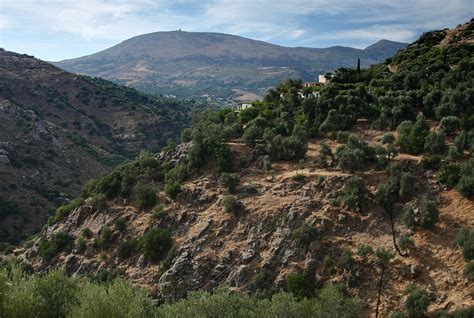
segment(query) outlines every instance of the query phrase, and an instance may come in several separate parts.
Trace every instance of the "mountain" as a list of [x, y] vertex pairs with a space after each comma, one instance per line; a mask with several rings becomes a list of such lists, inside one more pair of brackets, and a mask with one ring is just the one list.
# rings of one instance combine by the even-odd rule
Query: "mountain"
[[[285, 81], [267, 93], [265, 100], [239, 112], [226, 109], [204, 112], [196, 116], [191, 127], [183, 131], [183, 143], [154, 155], [144, 155], [89, 183], [81, 200], [60, 210], [55, 221], [14, 253], [37, 272], [46, 272], [53, 268], [62, 268], [71, 276], [86, 276], [102, 282], [118, 276], [131, 280], [135, 285], [146, 288], [154, 299], [182, 308], [168, 317], [191, 317], [200, 309], [198, 316], [272, 317], [277, 316], [340, 317], [391, 317], [471, 317], [473, 309], [472, 293], [474, 246], [474, 107], [474, 20], [454, 29], [429, 32], [390, 59], [366, 69], [339, 69], [328, 83], [319, 88], [316, 95], [296, 80]], [[280, 305], [276, 311], [252, 314], [256, 306], [244, 307], [239, 297], [260, 299]], [[301, 315], [288, 307], [290, 302], [280, 294], [283, 289], [299, 299], [309, 298], [299, 303], [306, 313]], [[342, 301], [336, 292], [317, 294], [329, 287], [357, 299], [358, 306]], [[192, 291], [217, 289], [224, 289], [216, 294], [219, 301], [209, 301], [209, 294], [188, 295]], [[333, 299], [328, 306], [313, 305], [322, 296]], [[175, 301], [189, 297], [182, 307]], [[330, 314], [320, 314], [328, 308], [335, 310]], [[451, 314], [459, 308], [465, 314]]]
[[73, 74], [30, 56], [0, 50], [0, 234], [0, 238], [19, 240], [23, 233], [30, 233], [46, 222], [49, 209], [70, 197], [76, 197], [87, 180], [108, 170], [119, 162], [135, 156], [142, 149], [156, 151], [166, 144], [168, 138], [177, 138], [181, 129], [189, 120], [187, 114], [189, 107], [180, 103], [141, 94], [133, 89], [120, 86], [103, 80]]
[[317, 76], [341, 67], [352, 67], [356, 65], [357, 58], [361, 58], [361, 65], [366, 66], [383, 61], [407, 44], [382, 40], [364, 50], [339, 46], [321, 49], [300, 47], [290, 48], [227, 34], [173, 31], [152, 33], [134, 37], [106, 50], [87, 56], [53, 63], [66, 70], [77, 73], [100, 77], [133, 87], [152, 94], [171, 94], [180, 97], [200, 97], [209, 95], [215, 98], [238, 98], [248, 92], [260, 95], [269, 87], [275, 86], [280, 82], [288, 78], [302, 78], [307, 81], [314, 81]]

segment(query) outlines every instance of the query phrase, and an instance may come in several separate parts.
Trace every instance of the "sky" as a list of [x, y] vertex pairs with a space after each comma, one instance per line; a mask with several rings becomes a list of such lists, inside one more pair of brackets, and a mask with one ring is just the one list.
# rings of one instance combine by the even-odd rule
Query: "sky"
[[363, 48], [381, 39], [405, 42], [412, 42], [426, 31], [451, 27], [469, 21], [474, 15], [474, 0], [266, 0], [134, 0], [0, 0], [0, 46], [7, 50], [33, 55], [44, 60], [53, 61], [83, 56], [103, 50], [131, 37], [146, 33], [181, 29], [185, 31], [229, 33], [285, 46], [325, 47], [339, 45]]

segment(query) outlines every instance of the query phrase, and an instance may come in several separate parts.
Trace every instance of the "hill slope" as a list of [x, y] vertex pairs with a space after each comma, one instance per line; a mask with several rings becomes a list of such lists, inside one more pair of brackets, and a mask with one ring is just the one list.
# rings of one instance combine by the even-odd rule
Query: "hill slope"
[[363, 66], [381, 62], [407, 44], [383, 40], [363, 50], [346, 47], [332, 47], [323, 49], [298, 47], [294, 48], [283, 47], [264, 42], [226, 34], [173, 31], [171, 32], [157, 32], [134, 37], [106, 50], [87, 56], [55, 63], [57, 66], [76, 73], [102, 77], [155, 94], [172, 94], [182, 97], [199, 97], [205, 93], [215, 97], [226, 97], [235, 96], [233, 89], [249, 91], [262, 95], [267, 87], [275, 86], [284, 79], [291, 77], [314, 81], [315, 77], [340, 67], [354, 66], [359, 57]]
[[301, 297], [313, 297], [323, 285], [341, 284], [346, 292], [361, 299], [364, 317], [374, 316], [376, 311], [385, 318], [398, 309], [406, 312], [398, 316], [440, 316], [459, 308], [473, 307], [474, 212], [474, 136], [473, 79], [474, 25], [472, 21], [453, 29], [426, 33], [417, 41], [388, 61], [365, 70], [339, 69], [332, 80], [314, 96], [297, 81], [290, 80], [269, 91], [264, 100], [238, 113], [228, 109], [204, 112], [196, 117], [190, 130], [185, 130], [183, 143], [172, 150], [155, 155], [144, 155], [89, 184], [80, 205], [71, 208], [27, 247], [15, 252], [39, 273], [58, 267], [73, 275], [91, 276], [103, 280], [120, 275], [149, 290], [152, 296], [161, 301], [173, 301], [193, 290], [221, 287], [229, 290], [246, 292], [262, 297], [269, 297], [282, 289]]
[[141, 148], [156, 151], [166, 144], [167, 138], [176, 138], [187, 119], [188, 108], [176, 102], [145, 96], [132, 89], [116, 85], [106, 81], [68, 73], [52, 65], [29, 56], [4, 51], [0, 51], [0, 202], [1, 238], [10, 237], [20, 238], [19, 233], [37, 228], [46, 221], [48, 210], [66, 197], [77, 196], [80, 189], [88, 179], [107, 170], [118, 162], [136, 155]]

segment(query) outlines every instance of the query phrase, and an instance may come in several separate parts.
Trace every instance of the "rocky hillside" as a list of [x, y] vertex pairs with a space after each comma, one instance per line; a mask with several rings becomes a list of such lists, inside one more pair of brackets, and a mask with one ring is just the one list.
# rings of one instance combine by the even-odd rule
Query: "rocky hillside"
[[188, 121], [189, 106], [176, 102], [143, 95], [132, 89], [119, 86], [106, 81], [68, 73], [52, 65], [29, 56], [0, 50], [0, 151], [0, 239], [20, 239], [22, 234], [30, 232], [45, 223], [50, 208], [71, 197], [76, 197], [87, 180], [105, 171], [127, 158], [134, 157], [142, 148], [156, 151], [166, 144], [168, 138], [177, 138], [181, 129]]
[[474, 63], [472, 59], [474, 28], [472, 21], [454, 29], [430, 32], [386, 62], [365, 70], [339, 69], [329, 84], [314, 94], [298, 81], [290, 80], [269, 91], [263, 100], [240, 112], [225, 109], [197, 114], [191, 127], [183, 131], [181, 145], [156, 155], [142, 153], [138, 158], [89, 183], [80, 202], [57, 209], [55, 221], [37, 237], [13, 252], [37, 273], [63, 267], [69, 275], [89, 276], [101, 282], [122, 276], [147, 289], [158, 302], [172, 302], [195, 290], [210, 290], [217, 287], [269, 298], [281, 289], [290, 292], [299, 299], [315, 297], [322, 287], [336, 285], [362, 303], [364, 317], [386, 317], [397, 311], [396, 317], [449, 316], [455, 310], [469, 307], [472, 313], [474, 269], [474, 122], [473, 93]]
[[379, 62], [392, 55], [407, 44], [383, 40], [363, 50], [340, 46], [321, 49], [300, 47], [296, 48], [283, 47], [264, 42], [226, 34], [174, 31], [152, 33], [134, 37], [106, 50], [87, 56], [55, 63], [57, 66], [76, 73], [97, 76], [131, 86], [143, 91], [155, 94], [171, 94], [181, 97], [198, 97], [209, 95], [214, 98], [237, 98], [248, 92], [262, 95], [267, 88], [275, 86], [283, 80], [289, 78], [301, 78], [313, 82], [317, 76], [340, 67], [354, 67], [359, 57], [364, 67]]

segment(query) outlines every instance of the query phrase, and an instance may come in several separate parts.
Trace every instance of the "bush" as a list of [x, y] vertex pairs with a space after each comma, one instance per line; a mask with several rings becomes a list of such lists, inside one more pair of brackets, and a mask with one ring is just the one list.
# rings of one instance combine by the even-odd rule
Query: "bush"
[[141, 184], [137, 186], [136, 191], [136, 197], [137, 207], [140, 209], [145, 209], [150, 207], [154, 205], [155, 204], [157, 199], [156, 194], [156, 190], [153, 186]]
[[351, 272], [354, 268], [355, 264], [355, 260], [354, 260], [352, 251], [348, 249], [343, 249], [340, 256], [338, 260], [338, 266], [342, 269], [348, 272]]
[[417, 224], [415, 217], [415, 212], [413, 208], [414, 207], [406, 206], [403, 208], [402, 221], [406, 227], [410, 228], [414, 228]]
[[147, 294], [144, 290], [133, 288], [130, 284], [120, 280], [115, 280], [109, 285], [101, 285], [88, 283], [82, 286], [78, 294], [78, 301], [72, 308], [68, 317], [73, 318], [108, 317], [152, 317], [156, 315], [156, 309], [151, 298]]
[[59, 222], [63, 220], [69, 215], [72, 210], [72, 206], [68, 205], [62, 205], [55, 210], [54, 220], [55, 222]]
[[76, 249], [77, 253], [82, 253], [86, 251], [87, 247], [87, 241], [84, 237], [80, 237], [76, 242]]
[[430, 200], [425, 196], [423, 196], [420, 202], [420, 215], [419, 224], [421, 227], [429, 229], [429, 228], [433, 228], [435, 224], [436, 224], [439, 218], [439, 212], [436, 204], [434, 201]]
[[393, 134], [391, 133], [385, 133], [382, 138], [381, 143], [384, 144], [389, 144], [389, 145], [394, 143], [395, 142], [395, 138]]
[[441, 183], [445, 184], [450, 187], [454, 187], [458, 184], [460, 177], [460, 167], [459, 165], [455, 163], [443, 162], [440, 167], [437, 173], [437, 178]]
[[66, 233], [62, 232], [58, 232], [57, 234], [53, 235], [50, 240], [42, 240], [39, 245], [39, 252], [40, 256], [47, 260], [53, 259], [57, 254], [64, 251], [71, 252], [74, 246], [74, 240], [72, 236]]
[[286, 278], [286, 290], [292, 294], [299, 299], [302, 299], [306, 297], [310, 297], [314, 295], [315, 287], [315, 280], [313, 275], [307, 271], [302, 272], [289, 274]]
[[337, 134], [337, 141], [341, 143], [346, 143], [350, 134], [350, 132], [348, 131], [338, 131]]
[[474, 175], [465, 175], [463, 173], [457, 185], [457, 188], [462, 195], [468, 198], [470, 198], [474, 197]]
[[303, 223], [300, 227], [293, 232], [293, 237], [296, 241], [299, 246], [304, 247], [308, 247], [314, 240], [317, 236], [317, 232], [315, 228], [309, 224], [307, 223]]
[[423, 116], [419, 115], [415, 123], [408, 121], [403, 122], [397, 127], [398, 135], [397, 143], [399, 144], [401, 152], [407, 152], [413, 154], [417, 154], [422, 153], [424, 149], [425, 139], [429, 132], [429, 126]]
[[164, 190], [167, 196], [172, 199], [175, 200], [180, 190], [180, 185], [177, 181], [173, 180], [169, 180], [165, 182]]
[[[322, 142], [320, 146], [318, 161], [321, 166], [324, 167], [332, 166], [335, 162], [334, 154], [333, 153], [331, 149], [326, 143]], [[329, 163], [329, 159], [331, 160]]]
[[115, 229], [120, 232], [124, 232], [126, 228], [126, 219], [123, 217], [118, 217], [114, 222]]
[[117, 247], [117, 256], [121, 259], [127, 259], [131, 257], [136, 251], [137, 246], [137, 242], [134, 240], [126, 240], [121, 242], [120, 242]]
[[474, 229], [470, 228], [461, 228], [459, 232], [457, 234], [454, 240], [453, 245], [461, 248], [465, 260], [467, 261], [474, 260]]
[[407, 297], [405, 303], [405, 308], [407, 312], [409, 317], [423, 317], [426, 312], [430, 302], [429, 296], [425, 290], [419, 287], [413, 285], [409, 285], [405, 290], [404, 294], [408, 296]]
[[454, 116], [445, 116], [447, 117], [443, 117], [440, 121], [440, 128], [446, 132], [446, 134], [451, 134], [455, 132], [456, 130], [460, 128], [460, 121], [458, 117]]
[[442, 159], [441, 156], [435, 155], [430, 155], [426, 157], [423, 157], [421, 161], [421, 166], [425, 169], [430, 169], [435, 170], [439, 168]]
[[358, 255], [365, 259], [369, 255], [373, 254], [374, 252], [372, 246], [368, 245], [362, 245], [358, 247], [357, 254]]
[[86, 238], [90, 238], [92, 235], [92, 230], [91, 232], [90, 228], [86, 227], [87, 228], [83, 228], [81, 232], [81, 235]]
[[238, 201], [235, 196], [230, 195], [226, 195], [223, 200], [224, 212], [230, 213], [234, 213], [237, 212], [240, 206], [239, 202]]
[[464, 274], [467, 279], [472, 282], [473, 280], [474, 282], [474, 261], [469, 261], [471, 262], [466, 263], [464, 271]]
[[413, 241], [409, 236], [403, 235], [399, 237], [398, 236], [397, 243], [400, 248], [400, 249], [405, 251], [405, 253], [409, 250], [413, 249], [415, 245]]
[[94, 247], [97, 248], [102, 249], [106, 249], [112, 242], [112, 235], [113, 233], [111, 229], [107, 226], [102, 226], [97, 237], [94, 241]]
[[140, 240], [140, 246], [143, 253], [146, 258], [152, 261], [157, 261], [163, 258], [166, 254], [172, 247], [172, 240], [170, 232], [168, 230], [162, 229], [152, 228], [145, 233]]
[[165, 210], [164, 205], [160, 204], [153, 210], [153, 218], [157, 220], [161, 220], [165, 218], [167, 216], [167, 212]]
[[404, 198], [409, 198], [413, 193], [415, 188], [415, 184], [416, 178], [409, 172], [403, 172], [400, 177], [399, 186], [399, 197]]
[[432, 154], [443, 154], [446, 150], [445, 135], [442, 133], [437, 133], [433, 131], [431, 131], [427, 136], [425, 140], [424, 149], [424, 151], [429, 153]]
[[227, 188], [230, 193], [234, 193], [239, 182], [240, 177], [239, 176], [238, 174], [230, 173], [222, 173], [220, 177], [220, 183], [226, 188]]
[[347, 206], [348, 208], [353, 210], [355, 209], [361, 211], [367, 202], [368, 191], [366, 187], [362, 178], [357, 176], [349, 179], [344, 188], [342, 197], [341, 198], [341, 202]]
[[[0, 301], [4, 300], [0, 306], [0, 316], [7, 318], [38, 318], [61, 317], [65, 317], [69, 314], [70, 309], [78, 300], [76, 295], [79, 287], [77, 280], [67, 277], [62, 271], [54, 271], [42, 276], [25, 276], [18, 268], [14, 268], [10, 276], [7, 289], [1, 289], [0, 294]], [[0, 288], [1, 286], [1, 278], [0, 276]]]

